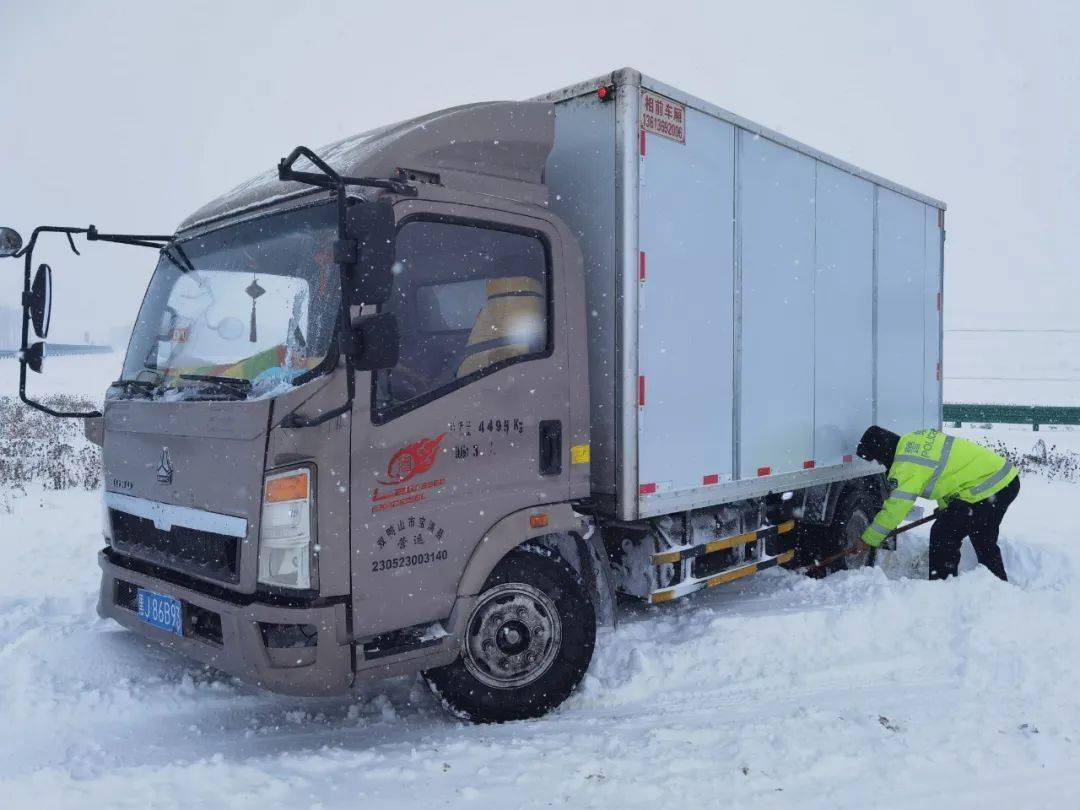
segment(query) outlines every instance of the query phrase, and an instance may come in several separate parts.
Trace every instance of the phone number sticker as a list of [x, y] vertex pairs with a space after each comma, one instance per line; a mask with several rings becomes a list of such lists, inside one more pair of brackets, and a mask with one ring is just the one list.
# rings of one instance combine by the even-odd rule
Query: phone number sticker
[[421, 565], [444, 561], [448, 558], [448, 550], [441, 550], [433, 552], [426, 552], [404, 555], [396, 557], [373, 560], [371, 571], [375, 573], [386, 572]]

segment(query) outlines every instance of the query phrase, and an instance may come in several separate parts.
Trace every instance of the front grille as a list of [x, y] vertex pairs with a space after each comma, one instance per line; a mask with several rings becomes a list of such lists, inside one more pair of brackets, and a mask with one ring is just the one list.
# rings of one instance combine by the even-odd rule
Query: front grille
[[117, 551], [156, 563], [165, 567], [192, 573], [205, 577], [235, 583], [239, 578], [239, 538], [175, 525], [168, 531], [159, 530], [151, 520], [110, 508], [109, 513], [112, 532], [112, 545]]

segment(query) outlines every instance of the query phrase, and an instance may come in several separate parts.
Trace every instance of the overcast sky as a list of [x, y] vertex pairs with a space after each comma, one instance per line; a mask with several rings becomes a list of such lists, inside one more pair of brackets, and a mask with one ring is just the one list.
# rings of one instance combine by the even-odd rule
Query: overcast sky
[[[1074, 248], [1080, 209], [1080, 58], [1076, 44], [1080, 15], [1077, 3], [728, 3], [448, 2], [68, 2], [5, 0], [0, 7], [0, 221], [28, 234], [35, 224], [96, 224], [104, 230], [169, 234], [186, 215], [223, 191], [271, 167], [298, 142], [313, 146], [426, 111], [477, 100], [524, 98], [628, 65], [825, 151], [947, 202], [946, 326], [1080, 327], [1080, 266]], [[55, 338], [64, 340], [89, 329], [96, 336], [133, 319], [156, 256], [133, 248], [91, 245], [80, 260], [55, 244], [41, 255], [56, 271]], [[15, 304], [20, 265], [0, 262], [0, 303]]]

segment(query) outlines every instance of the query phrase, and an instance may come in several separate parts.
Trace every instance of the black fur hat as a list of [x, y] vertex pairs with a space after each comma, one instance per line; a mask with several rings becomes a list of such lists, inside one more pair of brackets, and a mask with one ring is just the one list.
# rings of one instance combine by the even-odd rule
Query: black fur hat
[[891, 467], [901, 436], [879, 426], [873, 425], [865, 431], [858, 445], [856, 452], [860, 458], [880, 463], [887, 468]]

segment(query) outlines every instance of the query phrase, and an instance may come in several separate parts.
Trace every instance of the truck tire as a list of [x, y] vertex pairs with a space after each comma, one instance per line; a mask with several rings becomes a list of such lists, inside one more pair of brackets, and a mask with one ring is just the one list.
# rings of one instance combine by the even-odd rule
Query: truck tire
[[[871, 490], [861, 485], [847, 487], [837, 504], [833, 520], [826, 534], [826, 542], [829, 547], [824, 556], [850, 548], [859, 540], [864, 529], [870, 525], [881, 506], [881, 499], [875, 496]], [[842, 570], [857, 569], [874, 563], [874, 550], [864, 551], [858, 554], [846, 556], [829, 566], [826, 574]]]
[[545, 548], [527, 544], [509, 553], [490, 575], [467, 622], [459, 658], [451, 664], [422, 672], [423, 678], [445, 708], [459, 718], [477, 722], [501, 722], [539, 717], [561, 704], [579, 684], [590, 663], [595, 642], [596, 620], [594, 607], [578, 574], [557, 554]]
[[818, 562], [834, 555], [851, 546], [874, 517], [881, 504], [880, 496], [875, 495], [876, 487], [867, 483], [855, 483], [847, 486], [841, 493], [833, 514], [831, 522], [827, 525], [799, 524], [796, 529], [796, 561], [799, 567], [807, 568], [807, 575], [812, 578], [820, 578], [837, 571], [862, 567], [873, 560], [868, 560], [866, 553], [844, 557], [824, 567], [815, 567]]

